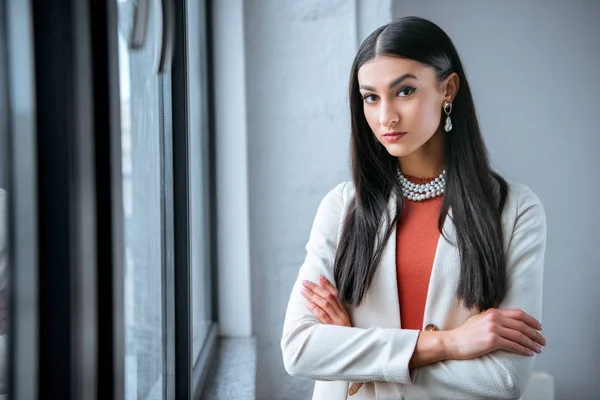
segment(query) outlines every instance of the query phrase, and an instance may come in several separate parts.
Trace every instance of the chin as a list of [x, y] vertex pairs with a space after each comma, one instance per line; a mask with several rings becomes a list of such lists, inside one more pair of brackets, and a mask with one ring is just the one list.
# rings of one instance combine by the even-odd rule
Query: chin
[[409, 155], [415, 151], [415, 150], [412, 146], [405, 144], [396, 143], [392, 144], [388, 144], [384, 146], [390, 155], [391, 155], [398, 158], [403, 157]]

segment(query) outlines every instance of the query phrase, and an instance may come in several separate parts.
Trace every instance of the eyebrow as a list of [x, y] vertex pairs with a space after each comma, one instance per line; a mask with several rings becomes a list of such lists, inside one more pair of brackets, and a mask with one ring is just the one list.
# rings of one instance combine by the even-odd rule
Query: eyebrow
[[[391, 89], [398, 85], [399, 84], [406, 79], [411, 78], [412, 78], [416, 80], [419, 79], [414, 75], [410, 73], [406, 73], [393, 81], [388, 85], [388, 88]], [[375, 91], [375, 88], [365, 85], [361, 85], [360, 84], [359, 89], [374, 91]]]

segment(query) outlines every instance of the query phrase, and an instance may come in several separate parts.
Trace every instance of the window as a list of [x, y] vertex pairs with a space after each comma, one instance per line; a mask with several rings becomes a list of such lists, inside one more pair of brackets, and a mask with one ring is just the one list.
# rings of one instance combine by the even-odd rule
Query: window
[[202, 2], [192, 1], [188, 3], [187, 14], [189, 108], [189, 149], [190, 187], [191, 271], [192, 283], [191, 287], [192, 299], [193, 363], [198, 359], [201, 349], [209, 333], [212, 321], [212, 292], [211, 288], [212, 278], [209, 232], [209, 164], [208, 139], [207, 54], [205, 23], [206, 11]]
[[[125, 253], [124, 267], [125, 307], [125, 399], [163, 399], [163, 365], [165, 361], [163, 350], [165, 336], [164, 327], [164, 243], [165, 229], [163, 215], [164, 202], [163, 195], [162, 144], [161, 111], [161, 77], [154, 72], [156, 29], [154, 14], [155, 10], [150, 7], [145, 45], [141, 49], [130, 51], [124, 35], [119, 34], [119, 59], [121, 106], [122, 189], [123, 193]], [[125, 9], [130, 3], [120, 2], [119, 18], [131, 18], [132, 9]]]
[[[212, 279], [210, 232], [209, 164], [208, 137], [206, 16], [203, 2], [175, 2], [173, 67], [157, 73], [157, 61], [165, 57], [165, 43], [169, 43], [167, 19], [162, 18], [173, 10], [156, 8], [157, 2], [120, 0], [119, 5], [119, 66], [121, 109], [121, 159], [125, 248], [124, 261], [125, 347], [125, 396], [127, 400], [168, 399], [188, 396], [181, 391], [193, 392], [192, 374], [194, 366], [199, 360], [213, 326]], [[136, 31], [138, 24], [146, 22], [145, 35]], [[133, 30], [137, 35], [135, 45], [131, 40]]]
[[0, 7], [0, 400], [11, 398], [123, 398], [130, 400], [197, 398], [214, 346], [212, 226], [208, 127], [206, 3], [181, 0], [114, 0], [107, 2], [69, 1], [9, 2]]

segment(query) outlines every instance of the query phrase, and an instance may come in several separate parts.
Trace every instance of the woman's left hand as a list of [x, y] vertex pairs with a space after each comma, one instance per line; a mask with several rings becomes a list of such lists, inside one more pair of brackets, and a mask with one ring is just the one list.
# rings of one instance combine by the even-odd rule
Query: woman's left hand
[[328, 280], [321, 276], [319, 278], [320, 285], [309, 281], [303, 281], [302, 295], [306, 298], [308, 302], [307, 307], [317, 318], [322, 324], [328, 324], [351, 327], [350, 318], [344, 306], [339, 300], [339, 293]]

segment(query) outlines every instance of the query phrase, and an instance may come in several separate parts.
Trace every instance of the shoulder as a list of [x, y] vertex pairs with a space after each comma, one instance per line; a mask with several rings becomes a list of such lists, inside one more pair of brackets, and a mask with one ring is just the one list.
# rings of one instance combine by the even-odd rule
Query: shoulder
[[544, 206], [541, 200], [535, 192], [525, 184], [513, 182], [508, 182], [508, 194], [503, 215], [504, 222], [511, 231], [518, 229], [532, 229], [545, 235], [546, 225], [546, 214]]
[[324, 207], [333, 208], [347, 208], [350, 203], [354, 197], [355, 193], [354, 186], [352, 181], [346, 181], [338, 184], [332, 189], [327, 193], [321, 202], [320, 208]]
[[507, 206], [515, 208], [516, 214], [519, 215], [529, 208], [534, 208], [538, 209], [545, 214], [543, 203], [535, 192], [527, 185], [520, 183], [507, 181], [508, 187]]
[[321, 234], [327, 236], [336, 236], [339, 232], [342, 222], [354, 197], [354, 187], [352, 182], [341, 182], [328, 192], [320, 202], [313, 225], [313, 234]]

